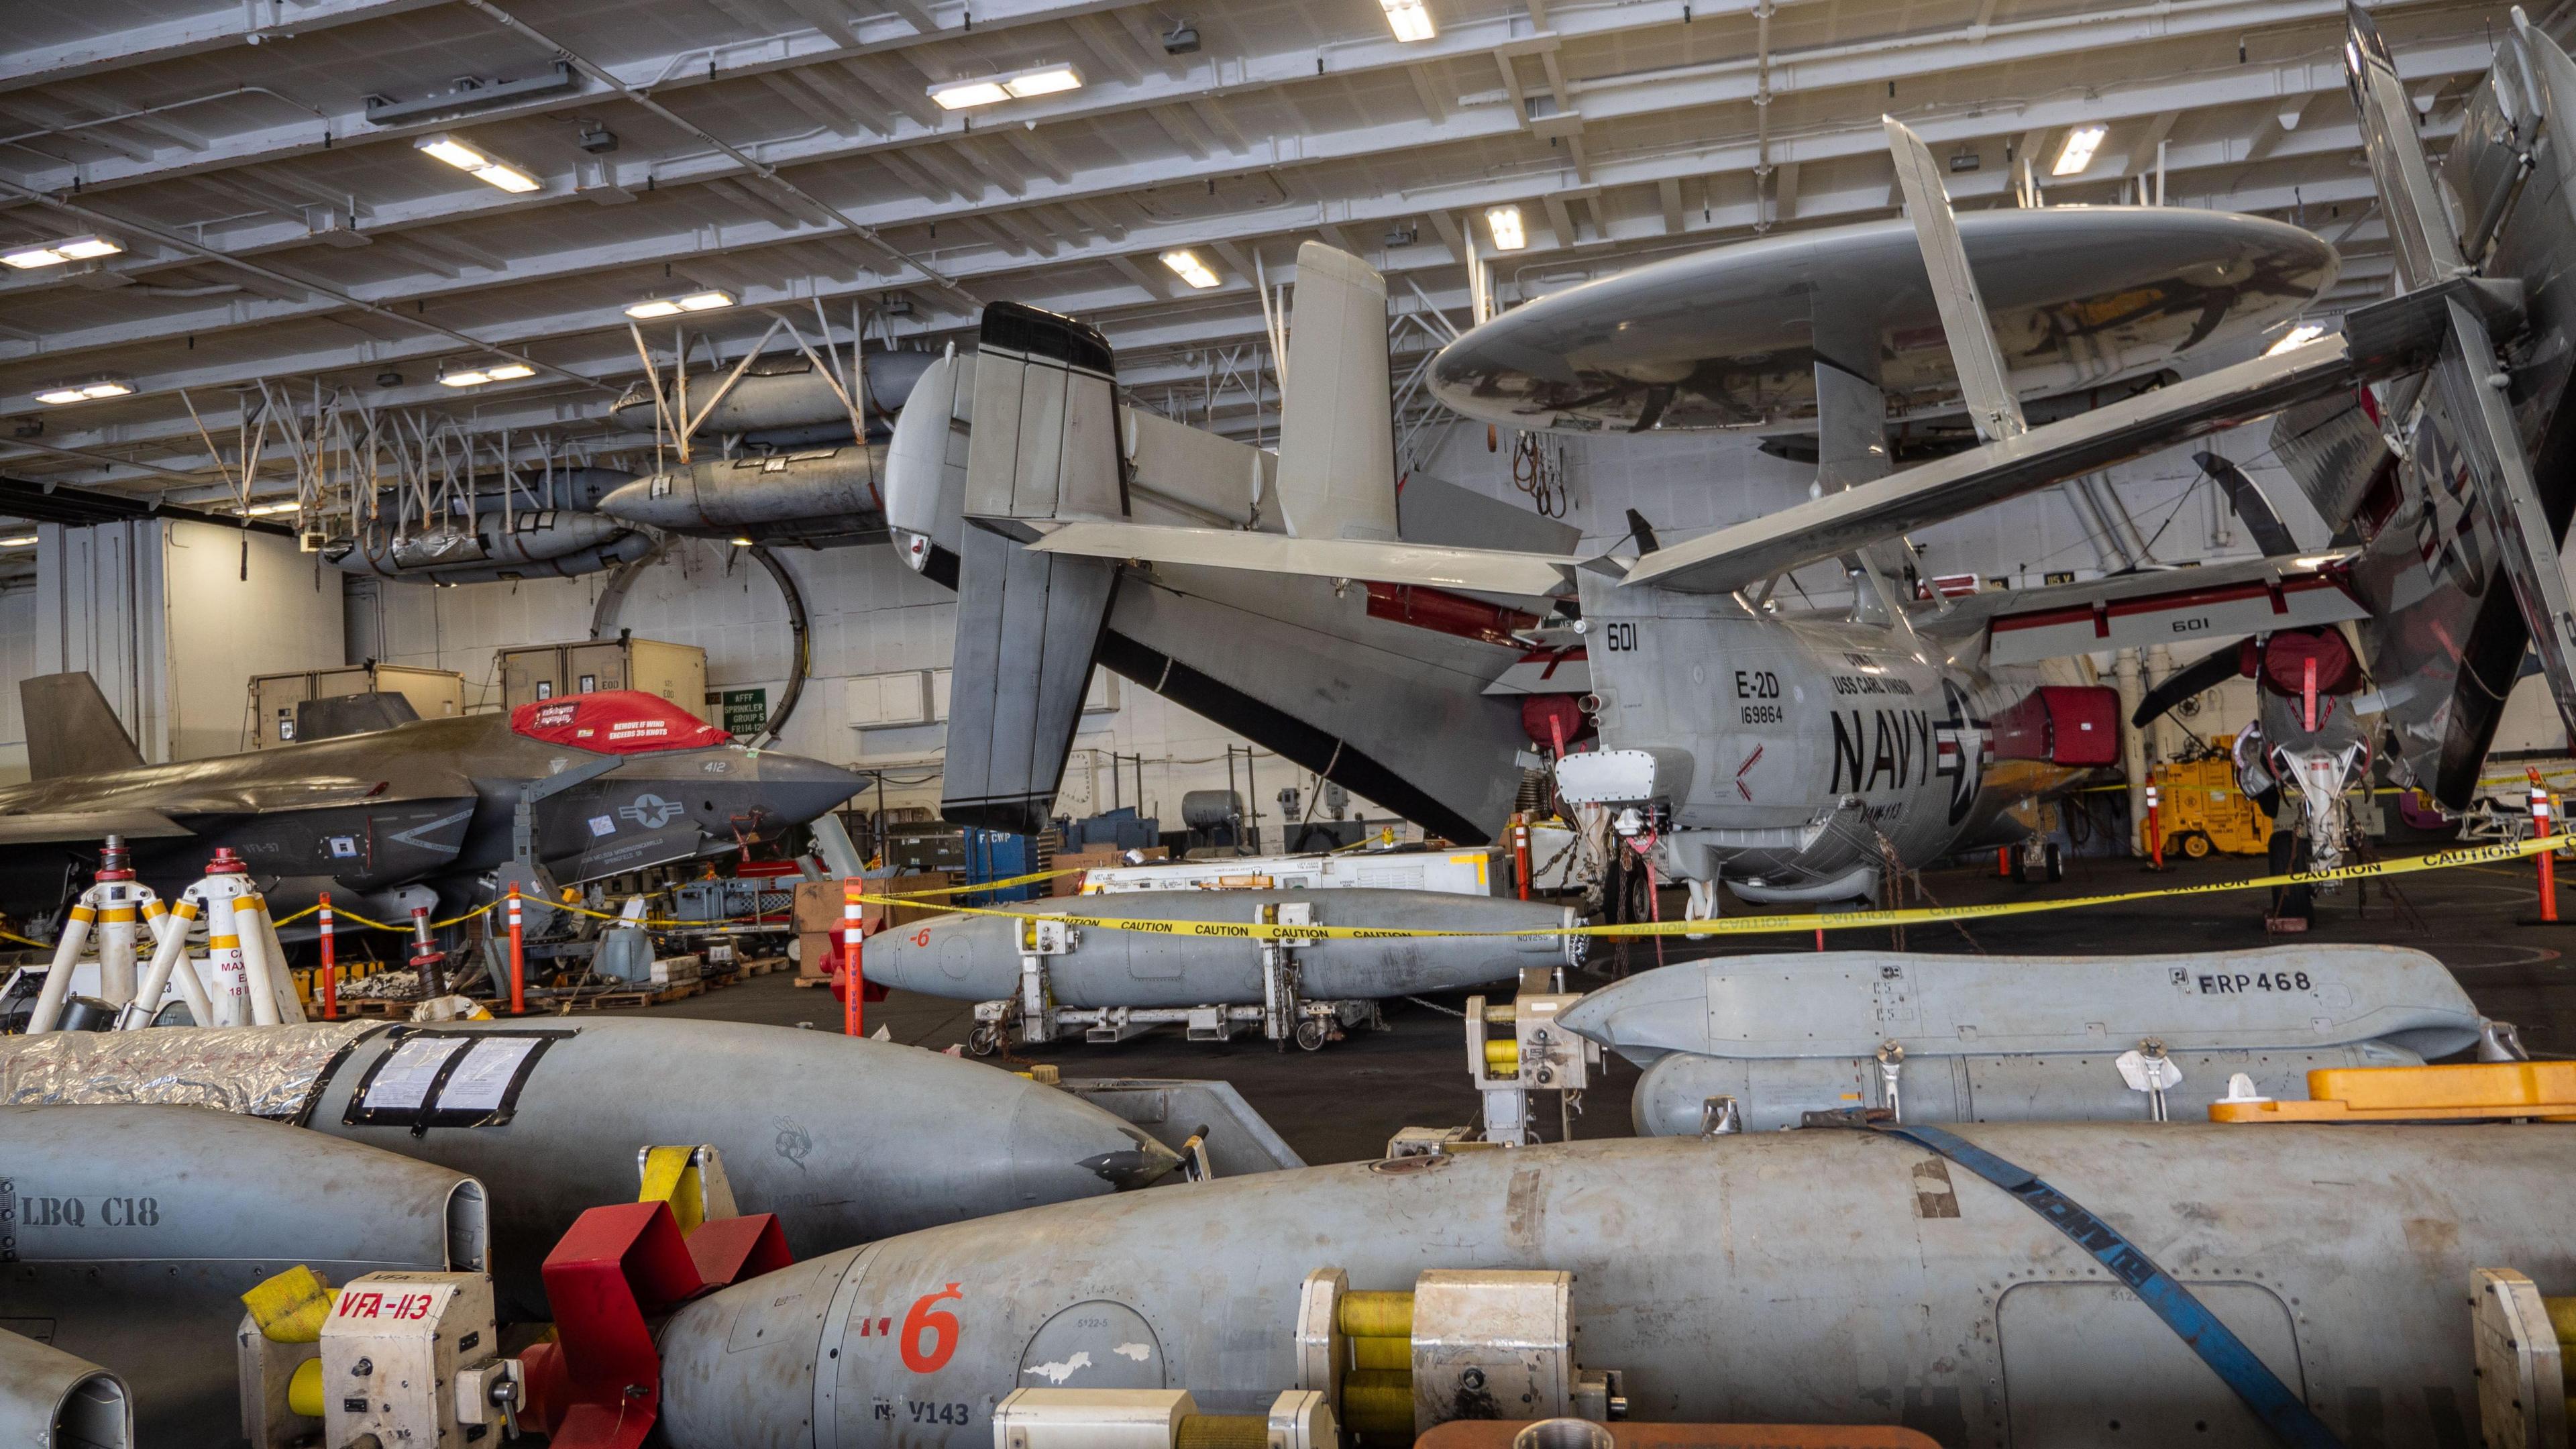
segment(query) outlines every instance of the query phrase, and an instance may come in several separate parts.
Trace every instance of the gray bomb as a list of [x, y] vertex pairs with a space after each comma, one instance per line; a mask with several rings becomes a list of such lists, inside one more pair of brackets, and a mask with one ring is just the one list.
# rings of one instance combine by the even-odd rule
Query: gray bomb
[[[795, 1266], [688, 1304], [665, 1330], [662, 1429], [674, 1449], [760, 1445], [847, 1449], [984, 1449], [996, 1400], [1018, 1387], [1187, 1388], [1205, 1405], [1243, 1405], [1298, 1384], [1297, 1309], [1309, 1273], [1341, 1269], [1351, 1290], [1410, 1290], [1428, 1269], [1511, 1269], [1571, 1272], [1570, 1323], [1582, 1368], [1621, 1371], [1632, 1418], [1658, 1422], [1906, 1423], [1947, 1444], [2266, 1443], [2263, 1424], [2103, 1265], [2023, 1202], [1913, 1143], [1862, 1131], [1823, 1129], [1700, 1139], [1615, 1140], [1306, 1169], [1078, 1203], [921, 1232]], [[2576, 1277], [2576, 1255], [2555, 1213], [2576, 1164], [2576, 1126], [1978, 1125], [1963, 1135], [2039, 1175], [2119, 1230], [2184, 1284], [2350, 1443], [2473, 1443], [2478, 1400], [2466, 1306], [2473, 1267], [2515, 1267], [2552, 1292]]]
[[56, 1034], [0, 1042], [0, 1101], [147, 1100], [191, 1102], [282, 1119], [480, 1178], [492, 1186], [492, 1269], [504, 1314], [543, 1317], [537, 1266], [585, 1208], [636, 1198], [643, 1146], [716, 1145], [741, 1212], [776, 1212], [799, 1257], [930, 1225], [1097, 1194], [1152, 1176], [1171, 1154], [1140, 1130], [1074, 1097], [997, 1069], [913, 1048], [811, 1031], [736, 1023], [587, 1020], [577, 1024], [459, 1023], [424, 1029], [368, 1024]]
[[[481, 1183], [455, 1171], [269, 1122], [176, 1106], [0, 1106], [0, 1232], [0, 1325], [41, 1327], [52, 1348], [111, 1370], [131, 1391], [139, 1442], [148, 1446], [199, 1446], [238, 1442], [239, 1393], [234, 1334], [244, 1310], [238, 1295], [291, 1265], [308, 1264], [334, 1285], [379, 1270], [470, 1270], [484, 1267], [487, 1204]], [[11, 1355], [0, 1350], [0, 1376], [12, 1372]]]
[[1906, 1122], [2140, 1120], [2150, 1115], [2149, 1099], [2122, 1076], [2122, 1054], [2159, 1047], [2180, 1078], [2164, 1095], [2173, 1115], [2202, 1115], [2240, 1072], [2266, 1097], [2306, 1097], [2305, 1074], [2315, 1068], [2414, 1065], [2477, 1045], [2487, 1024], [2447, 969], [2426, 953], [2382, 946], [2333, 946], [2136, 957], [2004, 957], [1862, 951], [1716, 958], [1649, 971], [1589, 994], [1559, 1014], [1561, 1025], [1645, 1067], [1631, 1102], [1639, 1135], [1697, 1134], [1710, 1099], [1732, 1096], [1747, 1131], [1798, 1125], [1806, 1112], [1900, 1105]]
[[[1169, 922], [1250, 923], [1275, 908], [1307, 906], [1313, 925], [1370, 929], [1534, 930], [1547, 933], [1523, 936], [1394, 937], [1364, 940], [1320, 938], [1294, 949], [1299, 994], [1312, 1000], [1368, 1000], [1468, 988], [1513, 979], [1522, 968], [1569, 964], [1585, 938], [1560, 934], [1579, 919], [1570, 909], [1536, 902], [1409, 890], [1344, 888], [1324, 890], [1148, 891], [1001, 907], [1019, 915], [1069, 914]], [[1072, 950], [1044, 959], [1055, 1002], [1068, 1007], [1174, 1008], [1263, 1000], [1262, 950], [1256, 940], [1081, 927]], [[1018, 992], [1022, 969], [1020, 923], [1002, 916], [957, 914], [937, 917], [867, 939], [861, 970], [869, 982], [953, 999], [994, 1001]]]

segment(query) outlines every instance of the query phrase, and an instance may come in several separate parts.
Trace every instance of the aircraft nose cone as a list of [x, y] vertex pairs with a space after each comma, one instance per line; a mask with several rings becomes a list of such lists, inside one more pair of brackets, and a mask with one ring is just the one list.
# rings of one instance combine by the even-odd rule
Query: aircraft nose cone
[[648, 476], [622, 485], [603, 496], [597, 506], [598, 512], [631, 525], [671, 528], [694, 525], [698, 522], [693, 478], [686, 471]]
[[759, 776], [763, 797], [777, 815], [799, 822], [809, 821], [835, 809], [861, 792], [867, 782], [860, 775], [835, 765], [801, 756], [763, 752], [759, 757]]

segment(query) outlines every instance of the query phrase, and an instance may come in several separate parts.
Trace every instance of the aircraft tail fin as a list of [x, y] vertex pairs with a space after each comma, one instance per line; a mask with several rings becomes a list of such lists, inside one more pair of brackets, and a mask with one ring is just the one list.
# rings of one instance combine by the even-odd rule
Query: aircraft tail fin
[[31, 778], [39, 780], [115, 771], [144, 765], [143, 756], [87, 671], [29, 677], [20, 683]]
[[1057, 792], [1118, 581], [1119, 560], [1033, 552], [1024, 546], [1040, 523], [1127, 518], [1126, 471], [1118, 438], [1113, 352], [1099, 331], [1068, 318], [1009, 303], [995, 303], [984, 312], [975, 378], [957, 587], [959, 597], [942, 807], [945, 820], [1020, 833], [1043, 830]]
[[1300, 247], [1277, 470], [1278, 499], [1289, 533], [1301, 538], [1390, 540], [1398, 538], [1385, 279], [1357, 257], [1312, 240]]

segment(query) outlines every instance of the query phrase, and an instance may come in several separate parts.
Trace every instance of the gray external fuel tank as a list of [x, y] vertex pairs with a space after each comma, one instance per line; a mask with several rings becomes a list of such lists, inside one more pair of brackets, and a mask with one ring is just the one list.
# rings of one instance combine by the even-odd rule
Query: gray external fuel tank
[[[997, 908], [1022, 915], [1071, 914], [1156, 921], [1250, 923], [1279, 906], [1307, 906], [1314, 925], [1376, 929], [1533, 930], [1543, 934], [1519, 936], [1341, 939], [1319, 938], [1294, 950], [1300, 994], [1314, 1000], [1387, 998], [1511, 981], [1523, 967], [1548, 967], [1578, 959], [1583, 938], [1560, 934], [1579, 918], [1568, 908], [1536, 902], [1422, 891], [1341, 888], [1325, 890], [1156, 891], [1112, 894]], [[1069, 953], [1044, 959], [1057, 1004], [1073, 1007], [1181, 1007], [1262, 1000], [1260, 944], [1250, 939], [1172, 935], [1122, 929], [1078, 928], [1079, 942]], [[958, 914], [938, 917], [867, 940], [861, 970], [874, 983], [953, 999], [996, 1000], [1017, 992], [1021, 976], [1020, 923], [1004, 916]]]
[[483, 1184], [456, 1171], [265, 1121], [183, 1106], [0, 1106], [0, 1330], [30, 1337], [116, 1373], [131, 1391], [138, 1443], [171, 1449], [238, 1442], [239, 1404], [234, 1332], [245, 1311], [238, 1295], [289, 1266], [308, 1264], [334, 1285], [379, 1270], [470, 1270], [485, 1267], [487, 1235]]
[[[1082, 1202], [926, 1231], [814, 1260], [689, 1303], [663, 1331], [662, 1431], [673, 1449], [985, 1449], [995, 1400], [1021, 1386], [1189, 1388], [1207, 1412], [1239, 1412], [1296, 1383], [1296, 1303], [1308, 1272], [1338, 1267], [1354, 1290], [1406, 1290], [1428, 1268], [1567, 1270], [1576, 1355], [1586, 1369], [1622, 1369], [1633, 1419], [1670, 1422], [1905, 1423], [1951, 1446], [2260, 1444], [2266, 1430], [2198, 1357], [2098, 1261], [2021, 1201], [1915, 1144], [1862, 1131], [1817, 1129], [1702, 1139], [1617, 1140], [1316, 1168]], [[2110, 1223], [2182, 1281], [2349, 1444], [2474, 1444], [2478, 1408], [2467, 1299], [2473, 1267], [2517, 1267], [2551, 1293], [2576, 1285], [2576, 1256], [2557, 1210], [2576, 1164], [2576, 1126], [2013, 1125], [1964, 1128], [1978, 1145], [2034, 1172]]]
[[1639, 1135], [1697, 1134], [1708, 1098], [1733, 1096], [1747, 1131], [1798, 1125], [1805, 1112], [1888, 1106], [1882, 1051], [1902, 1048], [1894, 1069], [1907, 1122], [2145, 1120], [2149, 1098], [2126, 1083], [2116, 1059], [2147, 1042], [2158, 1042], [2182, 1078], [2164, 1094], [2171, 1115], [2201, 1117], [2240, 1072], [2265, 1096], [2305, 1098], [2307, 1071], [2330, 1067], [2412, 1065], [2477, 1045], [2484, 1020], [2445, 966], [2425, 952], [2382, 946], [2321, 946], [2183, 955], [2052, 957], [1965, 956], [1871, 951], [1716, 958], [1649, 971], [1589, 994], [1559, 1015], [1562, 1025], [1645, 1067], [1631, 1103]]
[[492, 1269], [504, 1315], [544, 1317], [537, 1267], [582, 1210], [635, 1198], [643, 1146], [714, 1144], [742, 1211], [777, 1213], [799, 1257], [940, 1223], [1111, 1191], [1171, 1158], [1147, 1133], [1073, 1096], [984, 1065], [903, 1046], [797, 1029], [704, 1021], [589, 1020], [571, 1024], [462, 1023], [417, 1029], [374, 1024], [63, 1034], [0, 1041], [0, 1101], [142, 1099], [194, 1101], [302, 1122], [314, 1130], [477, 1176], [491, 1185]]

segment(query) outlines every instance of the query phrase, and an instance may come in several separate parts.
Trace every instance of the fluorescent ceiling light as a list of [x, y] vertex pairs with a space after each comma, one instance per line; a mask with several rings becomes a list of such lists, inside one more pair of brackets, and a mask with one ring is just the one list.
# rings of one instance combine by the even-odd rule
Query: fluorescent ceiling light
[[21, 535], [9, 537], [0, 538], [0, 547], [8, 547], [12, 548], [33, 546], [40, 542], [37, 535]]
[[1080, 89], [1085, 82], [1078, 69], [1070, 64], [1049, 64], [1003, 75], [945, 82], [928, 87], [929, 96], [944, 109], [957, 110], [998, 103], [1012, 98], [1027, 99]]
[[2265, 356], [2275, 356], [2312, 343], [2324, 335], [2324, 328], [2316, 324], [2301, 324], [2285, 335], [2266, 350]]
[[494, 366], [488, 369], [486, 375], [489, 380], [497, 381], [514, 380], [533, 376], [536, 371], [533, 367], [523, 363], [512, 362]]
[[91, 260], [121, 253], [126, 249], [115, 241], [93, 234], [85, 234], [56, 241], [24, 244], [0, 253], [0, 263], [19, 270], [28, 270], [67, 263], [76, 260]]
[[1025, 72], [1007, 79], [1003, 83], [1005, 89], [1015, 98], [1029, 98], [1079, 89], [1083, 83], [1080, 73], [1071, 65], [1056, 65]]
[[136, 391], [130, 380], [118, 377], [102, 376], [83, 382], [67, 383], [39, 391], [35, 395], [37, 401], [51, 405], [59, 405], [128, 395]]
[[1207, 289], [1219, 286], [1220, 278], [1189, 250], [1183, 249], [1162, 253], [1160, 260], [1194, 289]]
[[291, 502], [254, 504], [241, 511], [244, 517], [265, 517], [297, 511], [298, 505]]
[[736, 298], [730, 293], [721, 289], [709, 289], [684, 295], [676, 299], [678, 309], [693, 312], [725, 308], [735, 305]]
[[1380, 0], [1396, 41], [1417, 42], [1433, 38], [1436, 32], [1423, 0]]
[[1526, 247], [1526, 233], [1521, 211], [1515, 204], [1489, 208], [1485, 214], [1494, 243], [1498, 250], [1513, 251]]
[[656, 298], [630, 305], [624, 309], [628, 317], [640, 320], [654, 320], [679, 314], [682, 309], [678, 303], [672, 300]]
[[135, 390], [129, 382], [115, 379], [102, 379], [82, 386], [80, 390], [84, 399], [101, 399], [129, 395]]
[[464, 387], [481, 385], [491, 380], [490, 372], [478, 369], [465, 369], [456, 371], [442, 371], [436, 380], [442, 385], [452, 387]]
[[480, 152], [444, 134], [424, 136], [416, 142], [416, 149], [459, 169], [472, 171], [492, 164], [491, 160]]
[[931, 86], [928, 92], [933, 101], [944, 109], [957, 110], [996, 103], [1010, 98], [1010, 93], [1000, 81], [986, 79]]
[[42, 403], [58, 405], [78, 402], [84, 400], [84, 394], [79, 387], [59, 387], [43, 390], [35, 394], [36, 400]]
[[445, 163], [462, 170], [506, 192], [523, 193], [539, 189], [540, 183], [524, 170], [493, 157], [444, 133], [420, 137], [415, 144], [417, 149]]
[[742, 547], [753, 546], [754, 540], [746, 536], [733, 536], [730, 541], [733, 546]]
[[2107, 133], [2107, 127], [2098, 124], [2075, 127], [2068, 135], [2051, 169], [2052, 177], [2064, 177], [2079, 174], [2088, 168]]

